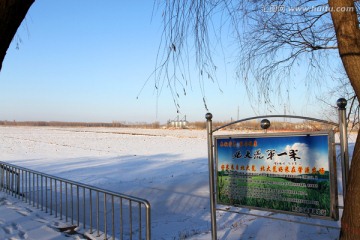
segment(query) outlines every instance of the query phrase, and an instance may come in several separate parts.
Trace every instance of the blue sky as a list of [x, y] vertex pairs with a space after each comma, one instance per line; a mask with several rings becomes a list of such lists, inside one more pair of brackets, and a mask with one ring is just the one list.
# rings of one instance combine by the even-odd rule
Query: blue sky
[[[33, 121], [67, 121], [106, 122], [119, 121], [124, 122], [150, 122], [159, 121], [163, 123], [170, 119], [174, 119], [178, 115], [168, 88], [164, 88], [158, 98], [154, 87], [154, 79], [147, 80], [155, 68], [155, 63], [162, 32], [161, 12], [157, 11], [153, 12], [153, 1], [81, 0], [36, 0], [20, 28], [7, 53], [0, 76], [0, 120]], [[205, 94], [207, 105], [215, 120], [221, 121], [235, 119], [239, 111], [239, 118], [254, 116], [256, 114], [284, 114], [284, 105], [280, 104], [275, 110], [270, 112], [266, 107], [256, 104], [257, 100], [253, 99], [255, 108], [251, 108], [243, 84], [234, 78], [232, 63], [227, 65], [230, 59], [221, 60], [219, 64], [218, 78], [222, 91], [220, 91], [217, 84], [210, 82], [205, 84]], [[204, 121], [206, 113], [198, 80], [194, 73], [186, 96], [180, 96], [180, 117], [187, 116], [188, 121]], [[318, 104], [310, 100], [303, 83], [295, 81], [291, 85], [291, 101], [286, 105], [287, 113], [314, 117]], [[303, 73], [295, 73], [301, 77]], [[231, 44], [225, 44], [225, 48]]]

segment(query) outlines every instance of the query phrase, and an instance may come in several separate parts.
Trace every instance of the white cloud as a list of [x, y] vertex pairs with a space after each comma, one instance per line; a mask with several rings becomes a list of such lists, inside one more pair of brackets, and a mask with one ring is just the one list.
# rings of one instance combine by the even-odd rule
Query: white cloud
[[284, 159], [286, 159], [285, 163], [291, 163], [289, 164], [296, 162], [291, 157], [290, 159], [289, 154], [291, 150], [294, 150], [296, 154], [296, 157], [299, 157], [301, 159], [296, 159], [297, 164], [305, 166], [316, 167], [317, 169], [322, 168], [326, 169], [324, 170], [329, 170], [328, 157], [328, 155], [317, 151], [312, 151], [311, 148], [307, 144], [303, 143], [296, 143], [292, 145], [293, 146], [287, 145], [284, 150], [289, 155], [285, 158], [283, 158], [277, 157], [276, 161], [277, 160], [284, 162]]

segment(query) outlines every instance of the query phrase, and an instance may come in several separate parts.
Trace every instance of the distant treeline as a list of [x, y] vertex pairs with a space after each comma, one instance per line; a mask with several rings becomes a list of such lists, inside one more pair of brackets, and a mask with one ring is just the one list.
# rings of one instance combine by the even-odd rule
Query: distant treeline
[[[114, 121], [110, 123], [96, 122], [72, 122], [50, 121], [51, 122], [43, 121], [0, 121], [0, 126], [17, 126], [60, 127], [103, 127], [130, 128], [149, 128], [153, 129], [164, 128], [171, 128], [202, 129], [206, 129], [206, 121], [187, 122], [186, 126], [176, 127], [168, 123], [163, 125], [158, 122], [149, 123], [141, 122], [130, 123], [124, 122], [120, 122]], [[311, 131], [328, 130], [333, 127], [329, 125], [311, 121], [293, 122], [271, 121], [271, 126], [268, 130], [283, 131], [295, 130], [300, 131]], [[258, 130], [262, 130], [260, 126], [260, 120], [252, 120], [231, 125], [223, 129], [226, 130], [245, 130], [249, 131]], [[213, 121], [213, 129], [217, 128], [226, 124], [230, 122]]]
[[[295, 130], [298, 131], [312, 131], [327, 130], [332, 129], [333, 126], [312, 121], [304, 120], [305, 121], [297, 122], [274, 121], [271, 121], [271, 126], [268, 130], [285, 131]], [[230, 130], [245, 130], [249, 131], [258, 130], [262, 130], [260, 123], [261, 120], [251, 120], [248, 121], [237, 123], [229, 126], [223, 129]], [[202, 122], [197, 122], [189, 123], [189, 126], [193, 126], [194, 128], [201, 129], [206, 129], [206, 121]], [[226, 122], [214, 121], [213, 124], [213, 129], [220, 127], [230, 122]]]
[[132, 127], [153, 128], [157, 128], [161, 127], [159, 122], [149, 123], [130, 123], [114, 122], [110, 123], [96, 122], [72, 122], [50, 121], [48, 122], [46, 121], [0, 121], [0, 126], [36, 126], [63, 127], [117, 127], [128, 128]]

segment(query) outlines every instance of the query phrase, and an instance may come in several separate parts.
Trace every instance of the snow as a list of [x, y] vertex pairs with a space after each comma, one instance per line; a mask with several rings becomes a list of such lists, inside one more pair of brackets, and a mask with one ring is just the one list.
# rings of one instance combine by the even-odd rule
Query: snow
[[[211, 239], [211, 228], [209, 198], [206, 130], [133, 129], [125, 128], [72, 128], [38, 127], [0, 127], [0, 161], [3, 161], [67, 179], [126, 194], [147, 199], [152, 205], [152, 239]], [[304, 217], [231, 207], [224, 211], [217, 211], [218, 239], [337, 239], [339, 234], [339, 221], [312, 219]], [[60, 220], [35, 208], [30, 207], [18, 199], [0, 192], [0, 239], [67, 239], [71, 238], [79, 239], [82, 235], [71, 235], [59, 232], [56, 227], [63, 224]], [[356, 138], [351, 135], [349, 140], [351, 152]], [[338, 204], [342, 205], [342, 200], [340, 195]], [[340, 182], [342, 174], [337, 174]], [[339, 184], [339, 194], [343, 190]], [[224, 210], [226, 206], [218, 206]]]
[[81, 239], [80, 235], [71, 236], [66, 233], [61, 233], [57, 228], [65, 224], [58, 221], [49, 215], [35, 209], [33, 209], [24, 203], [13, 197], [9, 196], [2, 192], [0, 194], [0, 239], [27, 239], [46, 240], [50, 239], [54, 240], [69, 239], [69, 237], [76, 239]]

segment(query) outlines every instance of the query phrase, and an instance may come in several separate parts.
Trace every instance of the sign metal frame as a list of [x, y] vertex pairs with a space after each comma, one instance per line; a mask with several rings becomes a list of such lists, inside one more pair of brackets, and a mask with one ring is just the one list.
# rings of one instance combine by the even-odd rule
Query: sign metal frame
[[[266, 118], [292, 118], [313, 121], [334, 126], [333, 130], [338, 128], [340, 135], [340, 151], [342, 183], [343, 189], [342, 188], [343, 200], [346, 196], [345, 191], [347, 184], [350, 165], [349, 160], [347, 131], [346, 110], [347, 100], [344, 98], [339, 98], [336, 103], [338, 108], [338, 123], [333, 122], [316, 118], [292, 115], [273, 115], [257, 116], [248, 118], [240, 119], [236, 121], [228, 123], [216, 128], [213, 131], [212, 121], [213, 115], [209, 112], [205, 114], [206, 122], [208, 153], [209, 183], [210, 210], [211, 220], [211, 240], [217, 240], [216, 201], [215, 178], [216, 166], [214, 159], [214, 150], [215, 146], [214, 141], [214, 132], [234, 124], [246, 121], [263, 118], [260, 126], [265, 130], [270, 127], [271, 123]], [[335, 199], [331, 198], [331, 206], [337, 209], [343, 207], [336, 204], [338, 195], [336, 193]], [[336, 171], [332, 171], [335, 173], [331, 175], [331, 181], [336, 181]], [[339, 219], [335, 212], [332, 219]], [[334, 159], [333, 166], [337, 166]], [[333, 188], [333, 192], [338, 190]], [[331, 145], [335, 150], [334, 144]]]
[[[338, 202], [336, 168], [336, 161], [334, 135], [334, 131], [322, 131], [318, 132], [301, 132], [233, 135], [219, 135], [213, 136], [214, 140], [214, 146], [216, 181], [216, 198], [218, 204], [249, 208], [295, 215], [306, 216], [317, 218], [338, 220], [339, 214], [337, 206]], [[323, 162], [319, 171], [311, 170], [316, 168], [310, 167], [310, 172], [305, 173], [305, 168], [309, 171], [308, 159], [296, 159], [295, 154], [292, 161], [287, 155], [284, 162], [278, 160], [282, 157], [277, 157], [278, 163], [265, 158], [262, 153], [262, 159], [248, 158], [254, 155], [246, 157], [245, 152], [251, 153], [248, 149], [252, 149], [251, 154], [258, 153], [264, 150], [257, 142], [268, 147], [277, 145], [279, 140], [300, 141], [302, 145], [308, 142], [318, 141], [319, 144], [323, 144], [327, 150], [324, 157], [327, 158], [327, 162]], [[311, 150], [315, 151], [320, 149], [310, 146], [306, 146], [307, 150]], [[219, 159], [219, 150], [225, 152], [221, 154], [227, 159]], [[281, 170], [281, 172], [272, 173], [272, 169]], [[225, 143], [225, 146], [220, 146], [220, 143]], [[291, 173], [291, 168], [297, 172]], [[247, 205], [246, 202], [256, 202]], [[321, 208], [316, 207], [320, 202]], [[320, 154], [313, 154], [310, 156], [315, 156]], [[259, 169], [262, 164], [262, 171]], [[283, 155], [288, 153], [283, 151]], [[258, 206], [260, 201], [262, 206]]]

